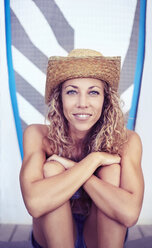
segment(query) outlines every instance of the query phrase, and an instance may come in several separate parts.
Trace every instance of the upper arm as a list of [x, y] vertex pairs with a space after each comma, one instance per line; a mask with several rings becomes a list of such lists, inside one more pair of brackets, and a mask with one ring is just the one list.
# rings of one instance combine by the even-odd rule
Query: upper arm
[[144, 186], [144, 182], [141, 164], [142, 152], [142, 144], [140, 138], [135, 132], [129, 131], [128, 138], [128, 140], [124, 146], [122, 154], [121, 163], [121, 182], [120, 187], [133, 194], [137, 205], [138, 203], [140, 207], [141, 206], [143, 198]]
[[20, 179], [22, 188], [24, 188], [34, 181], [39, 180], [43, 178], [43, 165], [46, 160], [46, 157], [45, 152], [43, 148], [43, 141], [42, 143], [43, 137], [39, 128], [35, 125], [30, 125], [32, 126], [28, 126], [24, 132], [23, 139], [23, 144], [24, 156], [21, 170], [20, 175]]

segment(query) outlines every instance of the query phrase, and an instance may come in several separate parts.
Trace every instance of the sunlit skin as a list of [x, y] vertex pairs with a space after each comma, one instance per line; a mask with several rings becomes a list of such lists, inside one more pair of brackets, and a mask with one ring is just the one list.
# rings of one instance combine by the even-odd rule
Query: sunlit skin
[[79, 79], [74, 79], [68, 80], [63, 83], [62, 90], [62, 95], [63, 111], [66, 118], [68, 122], [69, 126], [70, 133], [73, 139], [77, 140], [84, 138], [91, 128], [99, 119], [101, 115], [104, 99], [104, 85], [100, 80], [91, 78], [77, 78]]

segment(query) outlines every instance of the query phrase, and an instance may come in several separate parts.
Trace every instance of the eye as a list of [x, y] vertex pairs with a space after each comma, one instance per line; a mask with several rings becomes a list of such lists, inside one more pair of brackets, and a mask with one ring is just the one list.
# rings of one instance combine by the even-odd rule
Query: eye
[[77, 94], [77, 91], [76, 90], [69, 90], [65, 93], [69, 95], [73, 95]]
[[93, 90], [94, 91], [90, 91], [89, 94], [92, 95], [97, 95], [101, 94], [97, 91]]

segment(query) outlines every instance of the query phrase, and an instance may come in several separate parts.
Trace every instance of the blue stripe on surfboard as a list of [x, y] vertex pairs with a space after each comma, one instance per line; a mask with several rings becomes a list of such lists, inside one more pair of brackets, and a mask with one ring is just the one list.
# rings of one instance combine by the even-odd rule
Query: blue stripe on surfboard
[[133, 130], [135, 126], [136, 117], [138, 106], [140, 92], [142, 77], [143, 67], [144, 63], [145, 45], [145, 31], [146, 13], [146, 5], [147, 1], [145, 0], [141, 0], [140, 3], [140, 8], [139, 27], [139, 34], [138, 45], [137, 58], [135, 74], [134, 81], [134, 87], [132, 101], [131, 108], [129, 114], [128, 122], [127, 124], [127, 128]]
[[18, 141], [21, 157], [23, 160], [23, 153], [22, 136], [22, 132], [21, 123], [19, 115], [17, 100], [16, 93], [16, 89], [14, 72], [13, 67], [12, 59], [11, 42], [11, 29], [10, 10], [10, 2], [9, 0], [6, 0], [4, 1], [5, 5], [5, 18], [6, 36], [6, 44], [7, 62], [8, 70], [9, 84], [9, 88], [11, 101], [13, 112], [15, 123], [16, 130]]

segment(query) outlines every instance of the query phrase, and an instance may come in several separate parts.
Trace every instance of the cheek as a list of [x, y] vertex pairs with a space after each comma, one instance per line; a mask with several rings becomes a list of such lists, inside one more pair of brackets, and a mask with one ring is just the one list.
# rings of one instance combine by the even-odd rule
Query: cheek
[[96, 103], [96, 108], [97, 112], [101, 114], [102, 112], [104, 101], [104, 99], [99, 99], [101, 100]]
[[76, 102], [76, 97], [72, 97], [62, 96], [62, 99], [63, 111], [67, 112], [72, 111], [72, 110], [75, 106]]
[[66, 114], [68, 110], [65, 102], [61, 103], [63, 104], [63, 113], [66, 117]]
[[70, 100], [69, 102], [66, 98], [66, 100], [63, 99], [62, 103], [63, 109], [63, 114], [65, 115], [66, 119], [71, 111], [71, 107], [68, 106], [71, 106]]

